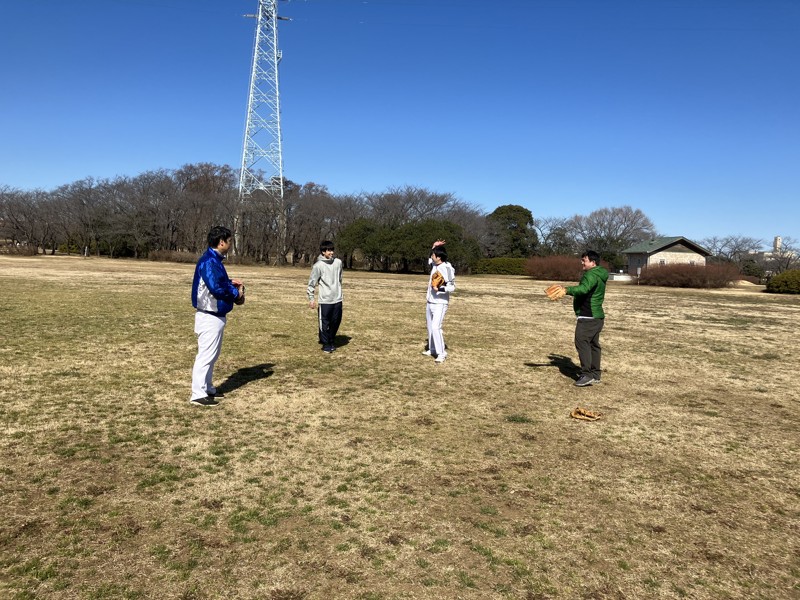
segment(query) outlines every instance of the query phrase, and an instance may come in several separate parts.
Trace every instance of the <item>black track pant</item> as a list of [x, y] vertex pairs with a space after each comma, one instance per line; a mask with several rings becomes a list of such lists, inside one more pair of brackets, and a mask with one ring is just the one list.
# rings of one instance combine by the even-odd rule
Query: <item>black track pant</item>
[[318, 304], [319, 324], [319, 342], [324, 346], [333, 346], [335, 337], [337, 333], [342, 320], [342, 301], [334, 304]]

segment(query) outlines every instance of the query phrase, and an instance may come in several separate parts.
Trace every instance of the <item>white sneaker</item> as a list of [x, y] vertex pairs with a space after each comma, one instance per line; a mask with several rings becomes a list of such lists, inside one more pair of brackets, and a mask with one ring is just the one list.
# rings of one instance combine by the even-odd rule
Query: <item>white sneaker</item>
[[422, 353], [422, 355], [429, 356], [431, 356], [431, 351], [429, 350], [424, 350]]
[[447, 355], [438, 355], [435, 359], [435, 363], [439, 363], [440, 364], [445, 362], [446, 356]]

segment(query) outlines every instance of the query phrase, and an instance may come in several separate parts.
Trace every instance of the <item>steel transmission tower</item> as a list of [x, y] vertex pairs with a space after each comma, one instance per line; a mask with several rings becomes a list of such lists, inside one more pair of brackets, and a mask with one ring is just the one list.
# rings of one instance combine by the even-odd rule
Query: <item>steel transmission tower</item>
[[[284, 187], [278, 70], [281, 54], [278, 49], [277, 20], [287, 20], [277, 15], [277, 0], [258, 0], [258, 15], [245, 15], [257, 19], [247, 110], [239, 185], [239, 205], [242, 209], [251, 197], [260, 190], [274, 202], [277, 214], [278, 260], [284, 262], [286, 247], [286, 220], [284, 200]], [[242, 248], [240, 215], [237, 215], [235, 226], [235, 240], [237, 247]]]

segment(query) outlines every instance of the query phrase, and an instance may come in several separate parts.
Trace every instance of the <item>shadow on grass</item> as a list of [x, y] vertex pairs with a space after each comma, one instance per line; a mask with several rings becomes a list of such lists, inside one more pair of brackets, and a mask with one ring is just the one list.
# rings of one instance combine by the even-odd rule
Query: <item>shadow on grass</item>
[[334, 346], [339, 347], [345, 346], [349, 343], [352, 338], [351, 336], [341, 335], [337, 335], [334, 339]]
[[571, 358], [561, 355], [551, 354], [547, 357], [550, 359], [550, 363], [524, 363], [526, 366], [535, 368], [540, 367], [554, 367], [558, 368], [561, 374], [574, 380], [578, 379], [580, 375], [580, 366], [575, 364]]
[[240, 368], [232, 374], [216, 388], [223, 393], [228, 393], [246, 385], [251, 382], [270, 377], [274, 372], [272, 368], [275, 365], [271, 363], [265, 363], [253, 366]]

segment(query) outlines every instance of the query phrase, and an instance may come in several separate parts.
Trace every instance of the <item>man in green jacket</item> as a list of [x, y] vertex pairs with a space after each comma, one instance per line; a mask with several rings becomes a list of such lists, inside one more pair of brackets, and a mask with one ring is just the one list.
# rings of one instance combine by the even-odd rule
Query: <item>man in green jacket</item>
[[600, 258], [597, 252], [590, 250], [584, 253], [581, 258], [582, 268], [584, 272], [580, 282], [577, 286], [565, 287], [566, 294], [573, 297], [573, 307], [577, 317], [575, 333], [575, 346], [578, 352], [581, 368], [581, 375], [574, 385], [582, 387], [601, 382], [601, 347], [599, 341], [600, 333], [604, 325], [604, 317], [603, 304], [607, 280], [609, 275], [606, 269], [598, 265]]

